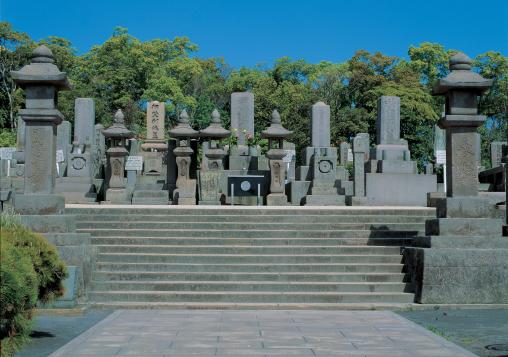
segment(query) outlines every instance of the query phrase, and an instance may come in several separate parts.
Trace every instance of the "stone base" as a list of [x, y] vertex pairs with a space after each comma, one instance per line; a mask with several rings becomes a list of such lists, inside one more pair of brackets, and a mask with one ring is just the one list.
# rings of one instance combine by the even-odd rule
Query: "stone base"
[[287, 197], [285, 194], [269, 194], [266, 199], [267, 205], [268, 206], [285, 206], [289, 205]]
[[19, 215], [22, 224], [29, 229], [35, 232], [43, 233], [52, 232], [63, 233], [70, 232], [74, 232], [76, 228], [75, 221], [75, 216], [71, 215], [58, 214], [60, 215]]
[[444, 248], [440, 249], [414, 248], [405, 248], [404, 256], [409, 287], [414, 290], [416, 302], [427, 304], [506, 304], [508, 300], [508, 249], [460, 249]]
[[417, 165], [415, 161], [410, 161], [388, 160], [381, 160], [377, 162], [377, 173], [389, 173], [412, 174], [417, 174]]
[[39, 303], [37, 305], [38, 308], [72, 308], [77, 306], [78, 302], [79, 288], [80, 290], [79, 283], [82, 278], [82, 273], [79, 267], [75, 266], [67, 266], [68, 276], [63, 282], [64, 291], [64, 295], [60, 297], [55, 301], [47, 304], [43, 304]]
[[309, 195], [305, 197], [305, 200], [304, 205], [309, 206], [345, 206], [345, 196], [333, 195]]
[[456, 197], [436, 198], [435, 201], [436, 213], [438, 218], [469, 218], [492, 217], [494, 214], [495, 207], [488, 199], [478, 196], [476, 197]]
[[298, 206], [305, 204], [305, 198], [309, 192], [311, 181], [294, 181], [290, 182], [286, 185], [286, 194], [291, 205]]
[[405, 174], [366, 173], [366, 195], [370, 205], [418, 206], [427, 206], [427, 192], [437, 192], [437, 177], [433, 175]]
[[14, 197], [14, 207], [16, 212], [22, 215], [54, 215], [63, 214], [65, 210], [65, 201], [63, 196], [52, 194], [16, 194]]
[[171, 201], [169, 199], [169, 192], [166, 190], [134, 190], [132, 198], [132, 204], [147, 205], [169, 205]]
[[55, 188], [55, 193], [62, 195], [65, 199], [66, 203], [80, 204], [81, 203], [86, 204], [95, 203], [97, 200], [97, 194], [95, 186], [91, 178], [89, 177], [63, 177], [56, 179]]
[[131, 198], [128, 190], [124, 188], [125, 189], [113, 189], [111, 188], [106, 190], [106, 194], [105, 201], [101, 202], [101, 204], [131, 204]]
[[498, 249], [496, 248], [508, 249], [508, 238], [493, 236], [422, 236], [420, 237], [416, 237], [412, 239], [413, 246], [425, 248], [453, 248], [476, 249]]
[[352, 206], [365, 206], [369, 205], [367, 198], [368, 197], [362, 196], [348, 196], [346, 199], [347, 205]]
[[469, 218], [439, 218], [435, 219], [430, 219], [426, 221], [426, 235], [431, 236], [460, 236], [464, 237], [471, 236], [500, 236], [502, 232], [502, 220], [498, 219], [484, 218], [477, 218], [473, 219]]
[[219, 200], [217, 200], [213, 201], [209, 200], [207, 201], [200, 201], [199, 200], [198, 205], [222, 205], [222, 202]]

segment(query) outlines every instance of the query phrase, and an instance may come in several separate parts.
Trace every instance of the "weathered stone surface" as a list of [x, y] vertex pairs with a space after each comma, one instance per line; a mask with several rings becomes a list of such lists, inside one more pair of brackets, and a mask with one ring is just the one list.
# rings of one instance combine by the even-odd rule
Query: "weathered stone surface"
[[330, 147], [330, 107], [322, 102], [317, 102], [312, 106], [311, 133], [311, 143], [312, 147]]
[[502, 162], [503, 154], [503, 145], [508, 145], [508, 142], [504, 142], [496, 141], [491, 143], [491, 162], [492, 168], [496, 167], [501, 166]]
[[60, 177], [65, 176], [68, 161], [68, 157], [70, 149], [71, 143], [71, 123], [68, 121], [62, 121], [57, 127], [57, 157], [58, 155], [58, 151], [62, 151], [64, 161], [58, 162], [59, 168], [58, 173]]
[[400, 98], [395, 96], [383, 96], [378, 99], [377, 112], [376, 143], [379, 144], [400, 144]]
[[94, 128], [95, 124], [95, 104], [93, 98], [77, 98], [75, 101], [75, 112], [74, 131], [74, 135], [73, 144], [89, 146], [90, 147], [95, 144], [95, 132]]
[[339, 159], [340, 164], [344, 166], [348, 164], [349, 163], [349, 159], [348, 161], [350, 147], [349, 143], [345, 142], [341, 142], [339, 148], [340, 152]]
[[[238, 138], [238, 145], [246, 145], [246, 134], [254, 135], [254, 94], [249, 92], [237, 92], [231, 94], [231, 129], [239, 133]], [[244, 130], [246, 131], [244, 136]]]
[[354, 170], [354, 195], [358, 197], [365, 197], [365, 165], [366, 155], [369, 150], [369, 141], [370, 139], [368, 133], [360, 133], [354, 138], [353, 143]]
[[159, 140], [164, 141], [165, 125], [165, 104], [157, 101], [153, 101], [148, 103], [147, 108], [147, 140]]
[[377, 205], [391, 205], [426, 206], [427, 202], [427, 193], [437, 191], [437, 180], [435, 175], [401, 174], [393, 174], [385, 173], [381, 174], [373, 173], [366, 173], [366, 194], [370, 204]]
[[452, 198], [436, 198], [434, 202], [436, 209], [437, 218], [469, 218], [492, 217], [496, 206], [487, 199], [483, 197], [454, 197]]

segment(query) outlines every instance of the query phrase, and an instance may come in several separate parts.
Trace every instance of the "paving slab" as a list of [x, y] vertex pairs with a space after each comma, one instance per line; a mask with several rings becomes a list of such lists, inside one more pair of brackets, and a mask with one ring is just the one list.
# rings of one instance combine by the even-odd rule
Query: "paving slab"
[[51, 357], [74, 356], [181, 356], [362, 356], [476, 356], [470, 352], [391, 311], [251, 311], [231, 311], [227, 310], [205, 311], [132, 310], [118, 310], [113, 313], [50, 355]]

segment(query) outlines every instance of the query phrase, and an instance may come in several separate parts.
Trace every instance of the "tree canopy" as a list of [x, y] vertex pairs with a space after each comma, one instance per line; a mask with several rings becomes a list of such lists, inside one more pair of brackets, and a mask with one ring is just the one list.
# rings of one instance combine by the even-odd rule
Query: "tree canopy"
[[[442, 112], [443, 99], [430, 94], [435, 81], [448, 74], [448, 59], [457, 50], [447, 49], [436, 43], [424, 43], [409, 48], [407, 59], [359, 50], [348, 60], [342, 63], [327, 62], [311, 63], [286, 57], [280, 58], [270, 67], [230, 68], [222, 58], [201, 58], [197, 56], [198, 46], [185, 37], [142, 41], [129, 34], [126, 28], [115, 28], [110, 38], [83, 55], [77, 55], [69, 40], [52, 36], [37, 42], [24, 33], [17, 31], [7, 22], [0, 22], [0, 126], [3, 132], [0, 137], [8, 137], [5, 133], [16, 128], [16, 114], [23, 102], [23, 92], [11, 80], [9, 71], [18, 69], [29, 62], [32, 49], [40, 43], [46, 44], [54, 52], [56, 63], [61, 70], [67, 72], [73, 89], [59, 94], [59, 107], [66, 119], [72, 122], [74, 117], [74, 99], [81, 97], [95, 98], [97, 121], [108, 126], [116, 109], [120, 108], [125, 112], [127, 126], [142, 138], [145, 134], [145, 114], [147, 101], [156, 100], [166, 103], [167, 131], [173, 125], [182, 109], [186, 109], [195, 128], [201, 129], [210, 123], [212, 109], [217, 108], [225, 125], [229, 126], [229, 95], [235, 91], [252, 91], [255, 96], [255, 129], [258, 133], [267, 126], [273, 109], [279, 109], [284, 126], [295, 132], [292, 139], [299, 149], [309, 145], [310, 106], [320, 99], [331, 106], [331, 136], [333, 145], [350, 140], [358, 132], [369, 132], [374, 140], [377, 111], [376, 100], [382, 95], [395, 95], [401, 97], [401, 136], [408, 140], [413, 157], [422, 165], [432, 159], [433, 126]], [[508, 96], [508, 58], [495, 50], [478, 55], [474, 60], [475, 70], [485, 77], [494, 80], [494, 85], [481, 100], [480, 109], [489, 119], [480, 130], [483, 138], [485, 164], [489, 167], [488, 142], [506, 139]]]

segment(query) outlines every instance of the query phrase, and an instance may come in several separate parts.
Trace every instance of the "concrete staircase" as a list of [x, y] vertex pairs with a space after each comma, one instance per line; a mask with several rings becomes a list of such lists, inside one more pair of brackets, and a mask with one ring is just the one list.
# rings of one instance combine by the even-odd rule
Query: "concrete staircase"
[[285, 207], [281, 208], [233, 207], [202, 207], [188, 208], [172, 206], [137, 207], [75, 206], [67, 209], [68, 213], [77, 215], [78, 232], [92, 233], [92, 243], [98, 247], [98, 260], [94, 268], [89, 298], [94, 306], [112, 308], [326, 308], [356, 307], [360, 308], [404, 306], [413, 302], [414, 296], [406, 291], [400, 252], [401, 246], [410, 245], [413, 238], [424, 233], [426, 219], [436, 216], [434, 209], [420, 208], [329, 207]]

